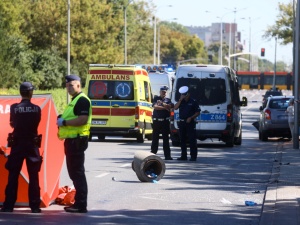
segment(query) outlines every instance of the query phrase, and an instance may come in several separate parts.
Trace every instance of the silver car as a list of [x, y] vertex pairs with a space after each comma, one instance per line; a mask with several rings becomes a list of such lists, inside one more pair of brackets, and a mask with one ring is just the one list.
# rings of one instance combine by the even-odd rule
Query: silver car
[[263, 141], [268, 141], [269, 136], [270, 137], [276, 137], [291, 138], [291, 135], [288, 123], [288, 116], [286, 112], [289, 102], [289, 100], [295, 98], [292, 96], [272, 96], [268, 98], [265, 109], [261, 105], [260, 109], [261, 115], [260, 113], [259, 126], [259, 139]]

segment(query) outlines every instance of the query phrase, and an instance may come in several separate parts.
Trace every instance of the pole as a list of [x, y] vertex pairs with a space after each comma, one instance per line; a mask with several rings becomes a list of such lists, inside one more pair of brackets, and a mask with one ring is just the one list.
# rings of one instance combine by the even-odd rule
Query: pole
[[124, 64], [127, 65], [127, 8], [129, 5], [133, 0], [129, 0], [127, 4], [127, 5], [124, 6]]
[[158, 39], [157, 54], [157, 64], [160, 65], [160, 24], [158, 24]]
[[228, 62], [228, 66], [231, 67], [231, 57], [230, 59], [231, 51], [231, 41], [232, 43], [231, 38], [231, 25], [232, 25], [230, 22], [229, 35], [229, 49], [228, 50], [229, 52], [228, 57], [229, 55], [228, 59], [229, 57]]
[[[249, 17], [249, 52], [251, 52], [251, 17]], [[249, 71], [252, 71], [252, 64], [251, 60], [252, 58], [250, 53], [249, 56]]]
[[[234, 29], [235, 27], [234, 32], [234, 36], [233, 49], [234, 55], [236, 52], [236, 36], [237, 26], [235, 26], [236, 22], [236, 7], [234, 10]], [[234, 62], [234, 70], [236, 70], [236, 57], [233, 58]]]
[[[158, 44], [156, 40], [157, 38], [157, 30], [156, 32], [157, 28], [156, 28], [157, 26], [156, 15], [154, 15], [153, 19], [154, 25], [153, 23], [154, 31], [153, 46], [153, 63], [155, 66], [157, 62], [158, 64], [160, 60], [159, 58], [160, 56], [158, 55], [157, 58], [158, 56], [158, 63], [156, 60], [156, 53], [157, 55], [156, 50], [158, 48], [156, 48], [159, 43]], [[157, 12], [159, 8], [164, 7], [172, 7], [172, 5], [163, 5], [159, 7], [158, 7], [156, 11]], [[159, 55], [161, 53], [158, 52]]]
[[126, 5], [124, 9], [124, 64], [127, 65], [127, 6], [129, 5]]
[[156, 16], [154, 16], [154, 42], [153, 57], [153, 63], [155, 66], [156, 62]]
[[299, 73], [300, 73], [299, 68], [299, 64], [300, 60], [299, 55], [300, 42], [299, 44], [300, 38], [300, 30], [299, 32], [300, 26], [300, 17], [299, 19], [300, 13], [300, 5], [299, 1], [297, 1], [296, 20], [296, 26], [294, 30], [294, 32], [296, 31], [295, 39], [294, 43], [295, 49], [295, 58], [294, 63], [295, 67], [294, 90], [294, 97], [296, 104], [294, 104], [294, 129], [293, 142], [293, 148], [295, 149], [299, 149], [299, 113], [298, 115], [299, 109], [299, 89], [298, 91], [299, 85], [298, 86], [299, 78]]
[[276, 62], [277, 48], [277, 37], [275, 37], [275, 55], [274, 68], [273, 83], [273, 91], [277, 90], [276, 89]]
[[220, 65], [223, 65], [222, 58], [222, 53], [223, 55], [222, 51], [223, 39], [222, 40], [223, 36], [222, 34], [223, 32], [223, 28], [222, 19], [221, 17], [220, 30]]
[[[67, 33], [67, 73], [69, 76], [70, 72], [70, 0], [68, 0], [68, 11], [67, 16], [68, 20], [67, 31], [68, 35]], [[67, 104], [68, 104], [70, 100], [70, 97], [67, 91]]]

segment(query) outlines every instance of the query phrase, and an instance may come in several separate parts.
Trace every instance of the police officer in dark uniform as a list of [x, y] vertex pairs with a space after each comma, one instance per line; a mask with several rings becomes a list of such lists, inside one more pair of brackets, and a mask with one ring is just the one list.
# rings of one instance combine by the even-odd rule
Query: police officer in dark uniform
[[32, 103], [31, 103], [34, 87], [30, 82], [23, 82], [20, 86], [20, 93], [22, 98], [21, 102], [11, 105], [10, 110], [10, 124], [14, 131], [8, 136], [8, 144], [11, 148], [11, 151], [5, 166], [9, 172], [8, 179], [8, 183], [5, 190], [5, 200], [1, 212], [12, 212], [17, 198], [18, 186], [18, 180], [23, 163], [24, 160], [26, 160], [27, 169], [29, 177], [29, 190], [28, 188], [29, 203], [32, 213], [41, 213], [40, 204], [40, 193], [39, 178], [38, 174], [41, 166], [42, 160], [39, 151], [40, 139], [38, 136], [38, 128], [41, 118], [41, 111], [40, 107]]
[[191, 156], [190, 161], [196, 161], [197, 159], [197, 143], [195, 125], [196, 127], [196, 122], [195, 120], [200, 113], [200, 109], [198, 104], [197, 101], [191, 98], [187, 86], [184, 86], [179, 89], [179, 93], [181, 93], [181, 96], [178, 102], [175, 104], [174, 109], [175, 110], [179, 108], [179, 121], [178, 123], [180, 136], [181, 146], [181, 157], [177, 158], [177, 160], [187, 160], [187, 154], [186, 139], [188, 136], [190, 147], [190, 154]]
[[156, 154], [158, 150], [159, 136], [160, 132], [161, 132], [163, 140], [163, 148], [164, 152], [165, 160], [172, 160], [169, 143], [170, 121], [169, 123], [170, 115], [170, 109], [173, 108], [173, 104], [172, 104], [170, 99], [166, 97], [166, 93], [169, 88], [166, 86], [164, 86], [160, 88], [160, 96], [156, 96], [153, 101], [153, 109], [154, 107], [153, 116], [153, 131], [152, 135], [153, 137], [151, 147], [151, 152], [155, 154]]
[[76, 190], [74, 205], [64, 208], [65, 212], [76, 213], [87, 213], [87, 200], [88, 188], [85, 173], [84, 160], [85, 162], [85, 151], [88, 147], [88, 138], [90, 133], [91, 117], [92, 109], [90, 100], [81, 90], [81, 85], [80, 78], [76, 75], [68, 75], [66, 78], [66, 86], [68, 93], [72, 96], [72, 100], [57, 121], [57, 124], [59, 128], [58, 135], [60, 139], [65, 139], [64, 146], [65, 150], [67, 170]]

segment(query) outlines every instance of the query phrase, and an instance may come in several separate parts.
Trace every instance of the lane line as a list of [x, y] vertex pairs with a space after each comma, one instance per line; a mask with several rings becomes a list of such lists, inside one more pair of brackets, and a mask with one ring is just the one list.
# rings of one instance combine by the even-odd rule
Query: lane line
[[97, 178], [102, 177], [103, 177], [110, 174], [111, 173], [103, 173], [95, 177], [99, 177]]
[[119, 167], [131, 167], [131, 163], [126, 163], [128, 164], [124, 164]]

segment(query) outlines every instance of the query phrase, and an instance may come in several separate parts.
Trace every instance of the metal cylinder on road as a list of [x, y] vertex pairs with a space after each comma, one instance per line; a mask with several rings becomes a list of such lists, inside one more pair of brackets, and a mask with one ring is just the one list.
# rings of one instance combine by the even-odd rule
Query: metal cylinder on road
[[161, 158], [154, 154], [150, 152], [146, 151], [137, 151], [134, 156], [134, 160], [132, 162], [132, 168], [135, 172], [138, 178], [141, 182], [153, 182], [154, 180], [158, 181], [159, 180], [164, 176], [166, 168], [164, 162]]

